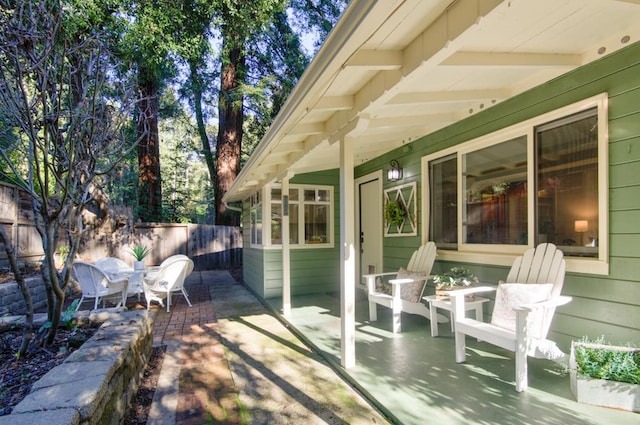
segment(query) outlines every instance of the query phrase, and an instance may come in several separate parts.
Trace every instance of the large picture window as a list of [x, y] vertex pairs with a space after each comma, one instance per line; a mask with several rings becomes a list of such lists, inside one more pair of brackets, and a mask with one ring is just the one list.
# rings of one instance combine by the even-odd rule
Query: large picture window
[[539, 126], [535, 131], [537, 186], [537, 237], [539, 242], [550, 242], [563, 247], [563, 252], [578, 256], [597, 256], [599, 227], [598, 212], [598, 123], [596, 110], [592, 109], [581, 113]]
[[[330, 247], [333, 243], [333, 186], [319, 186], [291, 185], [289, 189], [287, 205], [289, 216], [289, 243], [294, 247]], [[253, 234], [262, 233], [262, 226], [260, 220], [253, 218], [259, 216], [258, 208], [252, 208], [251, 213], [252, 217], [252, 244], [269, 247], [282, 245], [282, 235], [283, 215], [285, 210], [284, 197], [280, 186], [275, 185], [265, 190], [267, 199], [264, 200], [264, 205], [268, 207], [268, 213], [265, 208], [264, 214], [271, 217], [267, 232], [267, 237], [261, 239], [257, 236], [253, 238]], [[260, 244], [253, 243], [258, 240], [262, 240]]]
[[462, 156], [464, 177], [463, 184], [464, 202], [463, 227], [465, 231], [463, 240], [469, 244], [504, 244], [527, 245], [527, 140], [524, 135], [513, 139], [471, 152]]
[[603, 224], [607, 222], [606, 199], [602, 199], [602, 187], [606, 188], [607, 150], [606, 95], [602, 95], [454, 147], [423, 159], [426, 180], [424, 186], [428, 193], [429, 205], [425, 207], [429, 239], [437, 243], [438, 249], [458, 251], [472, 255], [483, 253], [517, 253], [540, 243], [549, 242], [556, 244], [568, 258], [597, 259], [606, 263], [606, 233]]

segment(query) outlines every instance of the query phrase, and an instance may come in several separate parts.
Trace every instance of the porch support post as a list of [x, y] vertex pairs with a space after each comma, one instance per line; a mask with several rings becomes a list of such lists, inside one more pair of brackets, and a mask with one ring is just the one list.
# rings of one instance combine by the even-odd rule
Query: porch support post
[[340, 283], [341, 301], [341, 364], [346, 369], [355, 366], [355, 255], [355, 203], [353, 145], [346, 136], [340, 143], [340, 253], [341, 275]]
[[284, 317], [289, 317], [291, 312], [291, 293], [290, 289], [291, 285], [290, 278], [290, 257], [289, 210], [289, 183], [290, 175], [288, 174], [282, 179], [282, 226], [281, 230], [282, 242], [282, 262], [283, 280], [282, 303], [282, 309]]

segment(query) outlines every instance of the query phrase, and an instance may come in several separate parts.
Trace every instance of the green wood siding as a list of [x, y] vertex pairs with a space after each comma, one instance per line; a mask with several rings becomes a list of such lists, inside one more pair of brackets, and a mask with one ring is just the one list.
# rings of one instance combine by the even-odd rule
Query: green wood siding
[[251, 247], [250, 232], [250, 225], [249, 202], [245, 201], [243, 204], [243, 228], [245, 229], [243, 232], [243, 280], [255, 293], [264, 298], [264, 258], [262, 250]]
[[[553, 324], [551, 337], [559, 341], [563, 348], [567, 348], [570, 340], [587, 335], [591, 337], [602, 335], [614, 342], [640, 341], [640, 107], [640, 43], [636, 43], [592, 64], [582, 67], [513, 98], [493, 106], [462, 121], [357, 167], [356, 178], [380, 169], [385, 171], [391, 158], [399, 161], [407, 178], [403, 182], [418, 181], [419, 206], [422, 206], [420, 182], [421, 157], [484, 135], [604, 92], [609, 94], [609, 166], [610, 276], [598, 276], [576, 273], [567, 275], [563, 293], [573, 297], [573, 302], [559, 309]], [[392, 271], [407, 263], [410, 254], [420, 244], [421, 236], [404, 238], [384, 238], [384, 259], [385, 271]], [[494, 282], [505, 278], [509, 268], [468, 264], [483, 281]], [[437, 263], [433, 271], [445, 270], [454, 265], [466, 264]], [[396, 185], [385, 181], [385, 188]]]
[[[338, 290], [340, 281], [339, 244], [340, 233], [339, 222], [339, 171], [334, 169], [313, 173], [297, 175], [291, 179], [291, 184], [319, 185], [332, 185], [334, 189], [334, 248], [291, 248], [291, 291], [292, 295], [332, 292]], [[249, 231], [245, 231], [243, 255], [244, 261], [243, 269], [245, 274], [244, 281], [257, 293], [264, 298], [273, 298], [282, 296], [282, 250], [277, 248], [263, 249], [250, 248]], [[249, 216], [249, 205], [246, 201], [243, 206], [244, 212], [244, 229], [250, 229]]]

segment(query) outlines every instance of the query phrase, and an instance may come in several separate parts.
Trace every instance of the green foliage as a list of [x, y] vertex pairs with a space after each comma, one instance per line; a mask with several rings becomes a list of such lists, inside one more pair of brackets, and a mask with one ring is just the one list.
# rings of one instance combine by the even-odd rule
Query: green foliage
[[55, 268], [55, 250], [61, 238], [69, 244], [68, 256], [73, 257], [79, 248], [83, 234], [94, 224], [81, 220], [85, 208], [96, 206], [104, 178], [134, 146], [122, 137], [122, 129], [131, 116], [135, 106], [135, 94], [125, 78], [119, 79], [114, 70], [121, 68], [107, 41], [114, 38], [111, 23], [118, 15], [108, 0], [87, 1], [76, 0], [54, 1], [23, 0], [3, 2], [0, 18], [0, 93], [0, 119], [3, 132], [17, 137], [0, 137], [0, 172], [4, 179], [12, 180], [31, 197], [37, 230], [42, 240], [45, 287], [47, 291], [47, 314], [50, 321], [45, 344], [51, 344], [60, 323], [66, 288], [70, 280], [70, 268]]
[[130, 253], [133, 255], [137, 262], [138, 261], [142, 261], [150, 252], [150, 247], [149, 249], [146, 245], [144, 245], [140, 244], [136, 245], [130, 249]]
[[402, 224], [407, 214], [406, 209], [401, 201], [393, 201], [391, 200], [386, 203], [385, 208], [385, 217], [388, 223], [396, 225]]
[[450, 286], [465, 286], [476, 285], [479, 281], [477, 277], [470, 271], [462, 267], [452, 267], [449, 271], [439, 275], [434, 276], [433, 280], [437, 285]]
[[315, 48], [318, 49], [332, 29], [349, 2], [348, 0], [291, 0], [290, 5], [297, 26], [307, 32], [316, 35], [314, 42]]
[[76, 326], [73, 322], [73, 317], [81, 299], [74, 299], [72, 303], [62, 312], [61, 317], [61, 321], [64, 322], [69, 329], [72, 329]]
[[[79, 299], [75, 299], [66, 309], [62, 311], [61, 316], [61, 321], [66, 324], [69, 329], [72, 329], [76, 326], [73, 322], [73, 318], [78, 305], [80, 301]], [[50, 329], [53, 325], [51, 321], [46, 321], [39, 329], [39, 333], [41, 333], [45, 330]]]
[[68, 254], [70, 250], [69, 246], [67, 245], [61, 245], [58, 249], [59, 254], [62, 260], [66, 259], [66, 257]]
[[[597, 379], [601, 379], [628, 383], [633, 384], [640, 384], [640, 348], [636, 350], [616, 350], [603, 336], [591, 341], [586, 336], [579, 343], [603, 345], [605, 347], [593, 347], [577, 344], [573, 347], [577, 366], [577, 370], [581, 375]], [[606, 347], [611, 345], [611, 349]], [[630, 345], [628, 347], [636, 348]]]

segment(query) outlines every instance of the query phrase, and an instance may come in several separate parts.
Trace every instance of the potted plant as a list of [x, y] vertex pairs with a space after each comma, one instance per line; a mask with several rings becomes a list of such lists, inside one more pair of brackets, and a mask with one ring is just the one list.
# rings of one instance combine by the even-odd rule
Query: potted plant
[[144, 270], [145, 268], [144, 258], [149, 254], [150, 250], [146, 245], [136, 244], [130, 251], [132, 255], [133, 255], [135, 259], [134, 266], [134, 270]]
[[58, 249], [57, 261], [55, 261], [55, 267], [59, 269], [63, 267], [70, 250], [69, 246], [65, 245], [61, 245]]
[[603, 336], [592, 341], [585, 337], [579, 341], [572, 341], [570, 360], [570, 368], [571, 390], [578, 402], [636, 412], [640, 412], [640, 348], [631, 345], [623, 346], [615, 346], [605, 341]]
[[402, 203], [403, 202], [390, 200], [385, 204], [385, 217], [388, 223], [399, 226], [403, 223], [407, 214], [406, 209]]
[[449, 271], [442, 274], [436, 275], [433, 277], [433, 281], [436, 285], [435, 292], [438, 299], [445, 299], [449, 298], [446, 292], [452, 290], [460, 289], [478, 284], [479, 280], [472, 272], [465, 268], [461, 267], [452, 267]]

